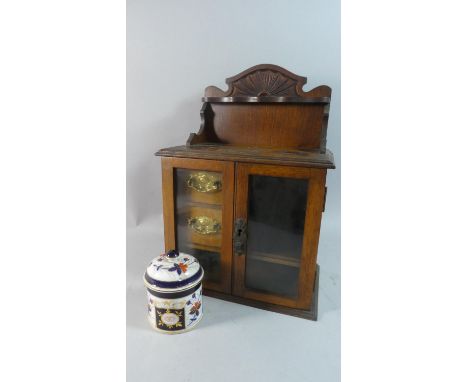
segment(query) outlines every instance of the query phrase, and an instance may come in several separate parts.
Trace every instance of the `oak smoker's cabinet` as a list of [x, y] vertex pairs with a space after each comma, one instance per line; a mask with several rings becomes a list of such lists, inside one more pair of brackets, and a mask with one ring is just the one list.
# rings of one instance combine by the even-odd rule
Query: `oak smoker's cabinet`
[[160, 150], [155, 154], [162, 157], [163, 206], [166, 250], [174, 248], [196, 256], [205, 270], [204, 291], [206, 295], [278, 312], [315, 320], [317, 315], [318, 275], [317, 255], [321, 218], [325, 205], [326, 188], [325, 183], [327, 170], [335, 167], [332, 153], [326, 149], [326, 135], [331, 89], [327, 86], [319, 86], [305, 93], [302, 89], [307, 80], [275, 65], [258, 65], [226, 80], [229, 87], [227, 92], [213, 86], [206, 88], [201, 111], [201, 126], [198, 134], [191, 134], [185, 146], [172, 147]]

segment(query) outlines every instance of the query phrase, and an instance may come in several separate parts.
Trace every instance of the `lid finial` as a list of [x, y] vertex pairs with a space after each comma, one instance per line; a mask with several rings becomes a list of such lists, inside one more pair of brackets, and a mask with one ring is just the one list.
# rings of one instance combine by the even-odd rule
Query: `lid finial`
[[175, 258], [179, 256], [179, 254], [177, 250], [172, 249], [167, 252], [167, 257], [171, 258]]

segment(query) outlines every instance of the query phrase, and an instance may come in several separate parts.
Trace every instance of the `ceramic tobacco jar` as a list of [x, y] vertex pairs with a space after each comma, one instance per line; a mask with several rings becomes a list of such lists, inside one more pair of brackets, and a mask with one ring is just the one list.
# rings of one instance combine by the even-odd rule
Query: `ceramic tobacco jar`
[[148, 319], [153, 328], [158, 331], [171, 334], [184, 332], [192, 329], [199, 323], [203, 315], [202, 306], [202, 282], [204, 271], [197, 259], [189, 254], [181, 253], [175, 250], [171, 250], [156, 258], [149, 264], [144, 275], [144, 282], [147, 290], [148, 306]]

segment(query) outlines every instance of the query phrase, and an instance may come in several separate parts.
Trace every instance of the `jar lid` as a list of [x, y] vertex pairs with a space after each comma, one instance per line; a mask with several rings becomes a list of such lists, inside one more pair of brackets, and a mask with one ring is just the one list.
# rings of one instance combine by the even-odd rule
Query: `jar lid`
[[197, 259], [191, 255], [179, 252], [175, 250], [171, 250], [166, 253], [161, 254], [160, 256], [152, 260], [146, 270], [144, 277], [145, 284], [149, 289], [157, 291], [170, 292], [187, 289], [198, 283], [203, 277], [203, 270]]

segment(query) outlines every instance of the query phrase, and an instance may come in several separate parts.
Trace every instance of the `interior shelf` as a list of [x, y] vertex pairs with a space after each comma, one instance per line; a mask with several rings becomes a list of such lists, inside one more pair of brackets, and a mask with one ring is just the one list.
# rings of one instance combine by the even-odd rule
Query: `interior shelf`
[[180, 211], [181, 210], [185, 208], [183, 207], [198, 207], [203, 208], [216, 209], [221, 210], [222, 208], [222, 204], [214, 203], [207, 203], [199, 202], [188, 200], [184, 200], [183, 202], [179, 202], [179, 205], [177, 209]]
[[294, 259], [288, 256], [266, 253], [255, 251], [248, 251], [248, 257], [252, 260], [262, 261], [276, 264], [299, 268], [300, 264], [300, 259]]
[[212, 252], [216, 253], [220, 253], [222, 247], [218, 246], [211, 246], [202, 244], [185, 242], [180, 244], [180, 248], [183, 252], [184, 248], [193, 249], [199, 250]]

